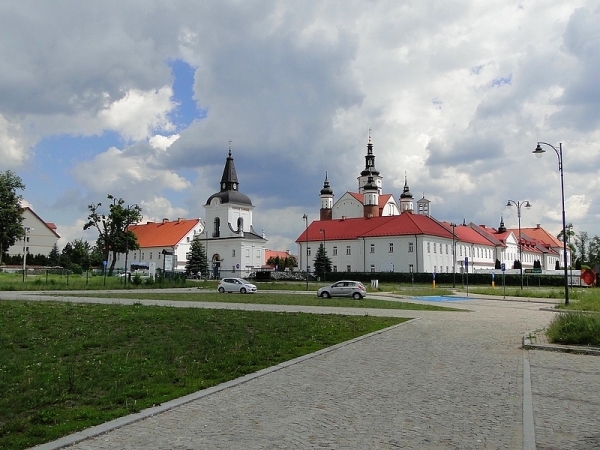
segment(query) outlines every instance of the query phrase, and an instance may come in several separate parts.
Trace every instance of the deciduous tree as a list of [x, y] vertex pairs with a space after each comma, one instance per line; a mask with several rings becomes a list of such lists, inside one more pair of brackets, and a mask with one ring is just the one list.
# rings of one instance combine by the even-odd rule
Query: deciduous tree
[[0, 263], [2, 263], [2, 254], [19, 239], [24, 235], [22, 226], [23, 214], [23, 209], [21, 205], [22, 196], [17, 194], [17, 190], [24, 190], [25, 186], [20, 177], [15, 174], [12, 171], [8, 170], [0, 174]]
[[98, 232], [97, 246], [102, 249], [105, 262], [109, 260], [109, 255], [112, 254], [112, 260], [109, 268], [108, 275], [112, 275], [117, 257], [117, 253], [124, 253], [128, 250], [132, 250], [139, 249], [136, 236], [132, 231], [128, 230], [129, 226], [140, 222], [142, 218], [141, 209], [138, 205], [125, 206], [125, 201], [121, 198], [116, 198], [110, 194], [106, 197], [112, 202], [109, 206], [109, 212], [101, 212], [102, 203], [88, 205], [89, 212], [88, 221], [84, 226], [84, 230], [95, 228]]

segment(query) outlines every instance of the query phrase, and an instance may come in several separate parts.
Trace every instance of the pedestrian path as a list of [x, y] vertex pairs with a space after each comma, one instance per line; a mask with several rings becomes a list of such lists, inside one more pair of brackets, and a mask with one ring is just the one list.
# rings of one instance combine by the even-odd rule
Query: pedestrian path
[[[172, 404], [165, 412], [152, 411], [97, 428], [99, 434], [74, 444], [71, 449], [297, 449], [301, 448], [344, 449], [588, 449], [600, 447], [600, 390], [596, 387], [600, 372], [600, 357], [522, 349], [522, 337], [531, 331], [545, 328], [554, 313], [540, 308], [548, 304], [533, 301], [519, 302], [475, 299], [451, 304], [471, 312], [440, 312], [385, 310], [368, 310], [368, 314], [396, 315], [416, 318], [411, 321], [270, 370]], [[264, 305], [236, 305], [248, 309], [366, 314], [365, 310]], [[85, 435], [81, 434], [38, 447], [42, 449], [61, 448]], [[230, 304], [194, 303], [195, 307], [235, 307]]]

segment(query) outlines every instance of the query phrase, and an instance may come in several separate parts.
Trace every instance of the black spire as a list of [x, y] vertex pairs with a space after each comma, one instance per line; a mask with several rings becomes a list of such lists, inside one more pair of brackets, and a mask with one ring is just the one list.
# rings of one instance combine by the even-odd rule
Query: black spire
[[367, 154], [365, 157], [365, 169], [361, 172], [361, 176], [366, 176], [371, 175], [378, 176], [380, 172], [376, 170], [375, 165], [375, 157], [373, 153], [373, 145], [371, 140], [370, 129], [369, 131], [369, 135], [367, 147]]
[[220, 189], [218, 193], [212, 195], [207, 201], [207, 206], [215, 198], [219, 198], [221, 203], [235, 203], [239, 204], [252, 205], [251, 200], [246, 195], [239, 192], [239, 184], [230, 145], [229, 150], [228, 157], [227, 157], [221, 180]]
[[321, 195], [333, 195], [333, 191], [328, 180], [328, 177], [327, 172], [326, 170], [326, 174], [323, 187], [320, 192]]
[[501, 219], [500, 224], [498, 230], [499, 233], [503, 233], [507, 231], [507, 230], [503, 221], [503, 217], [501, 215]]
[[405, 182], [403, 190], [403, 192], [400, 196], [401, 200], [403, 198], [413, 198], [413, 196], [410, 191], [408, 186], [407, 181], [406, 172], [405, 175]]

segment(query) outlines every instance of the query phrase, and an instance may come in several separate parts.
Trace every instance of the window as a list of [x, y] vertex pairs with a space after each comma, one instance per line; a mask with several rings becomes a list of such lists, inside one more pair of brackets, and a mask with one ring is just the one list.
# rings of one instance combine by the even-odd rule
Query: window
[[427, 242], [427, 253], [430, 253], [430, 242]]
[[161, 254], [159, 251], [158, 256], [159, 261], [161, 258]]
[[333, 256], [337, 256], [338, 252], [337, 246], [334, 246], [333, 249]]
[[437, 266], [434, 266], [433, 269], [433, 273], [437, 273]]
[[446, 267], [446, 273], [450, 272], [449, 271], [449, 267], [447, 265]]
[[370, 269], [371, 272], [375, 272], [375, 265], [372, 264], [370, 267], [371, 271]]
[[460, 253], [459, 251], [461, 258], [463, 255], [463, 248], [464, 247], [460, 246], [459, 247]]
[[374, 254], [375, 252], [375, 246], [374, 244], [370, 244], [370, 253]]
[[347, 271], [346, 269], [347, 272], [351, 272], [351, 266], [349, 265], [347, 265]]
[[218, 217], [214, 219], [214, 224], [213, 237], [220, 237], [220, 220]]
[[446, 254], [448, 254], [448, 250], [449, 248], [448, 244], [446, 244]]
[[186, 239], [188, 243], [190, 242], [190, 238], [189, 235]]
[[145, 253], [141, 253], [141, 260], [144, 260], [145, 256]]
[[243, 230], [243, 218], [239, 217], [237, 221], [237, 228], [238, 232]]
[[236, 251], [234, 248], [232, 251], [232, 257], [235, 257], [236, 255]]
[[437, 243], [434, 242], [433, 245], [433, 253], [437, 253]]
[[152, 252], [150, 252], [149, 255], [149, 259], [151, 260], [153, 256]]
[[309, 247], [307, 247], [307, 256], [311, 256], [311, 248]]
[[392, 253], [394, 252], [394, 245], [393, 243], [389, 243], [389, 252]]
[[346, 255], [351, 255], [351, 246], [346, 246]]
[[333, 267], [332, 265], [332, 270], [333, 272], [337, 272], [337, 267], [335, 264]]
[[408, 252], [411, 253], [414, 251], [414, 246], [412, 242], [409, 242], [408, 247]]

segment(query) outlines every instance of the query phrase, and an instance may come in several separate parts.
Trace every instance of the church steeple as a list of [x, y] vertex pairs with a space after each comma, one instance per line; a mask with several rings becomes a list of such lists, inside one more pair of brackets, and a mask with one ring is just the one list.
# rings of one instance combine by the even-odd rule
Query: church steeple
[[413, 196], [410, 191], [407, 182], [407, 177], [405, 172], [405, 181], [404, 185], [403, 192], [400, 196], [400, 204], [401, 212], [413, 212], [414, 208], [413, 201]]
[[503, 233], [507, 231], [507, 230], [504, 223], [502, 215], [501, 217], [500, 224], [498, 230], [499, 233]]
[[328, 179], [328, 174], [326, 169], [325, 179], [323, 187], [320, 192], [321, 203], [320, 216], [320, 220], [332, 220], [332, 212], [334, 196], [333, 190], [330, 186]]
[[367, 148], [367, 153], [365, 156], [365, 168], [360, 174], [358, 178], [359, 184], [359, 193], [364, 193], [364, 186], [369, 182], [369, 178], [372, 177], [374, 182], [377, 187], [378, 193], [380, 196], [382, 193], [382, 178], [379, 171], [375, 167], [375, 156], [373, 153], [373, 144], [371, 138], [371, 130], [369, 127], [369, 132]]
[[221, 180], [221, 192], [228, 190], [238, 190], [238, 186], [239, 184], [232, 154], [231, 149], [231, 140], [230, 143], [228, 155]]

